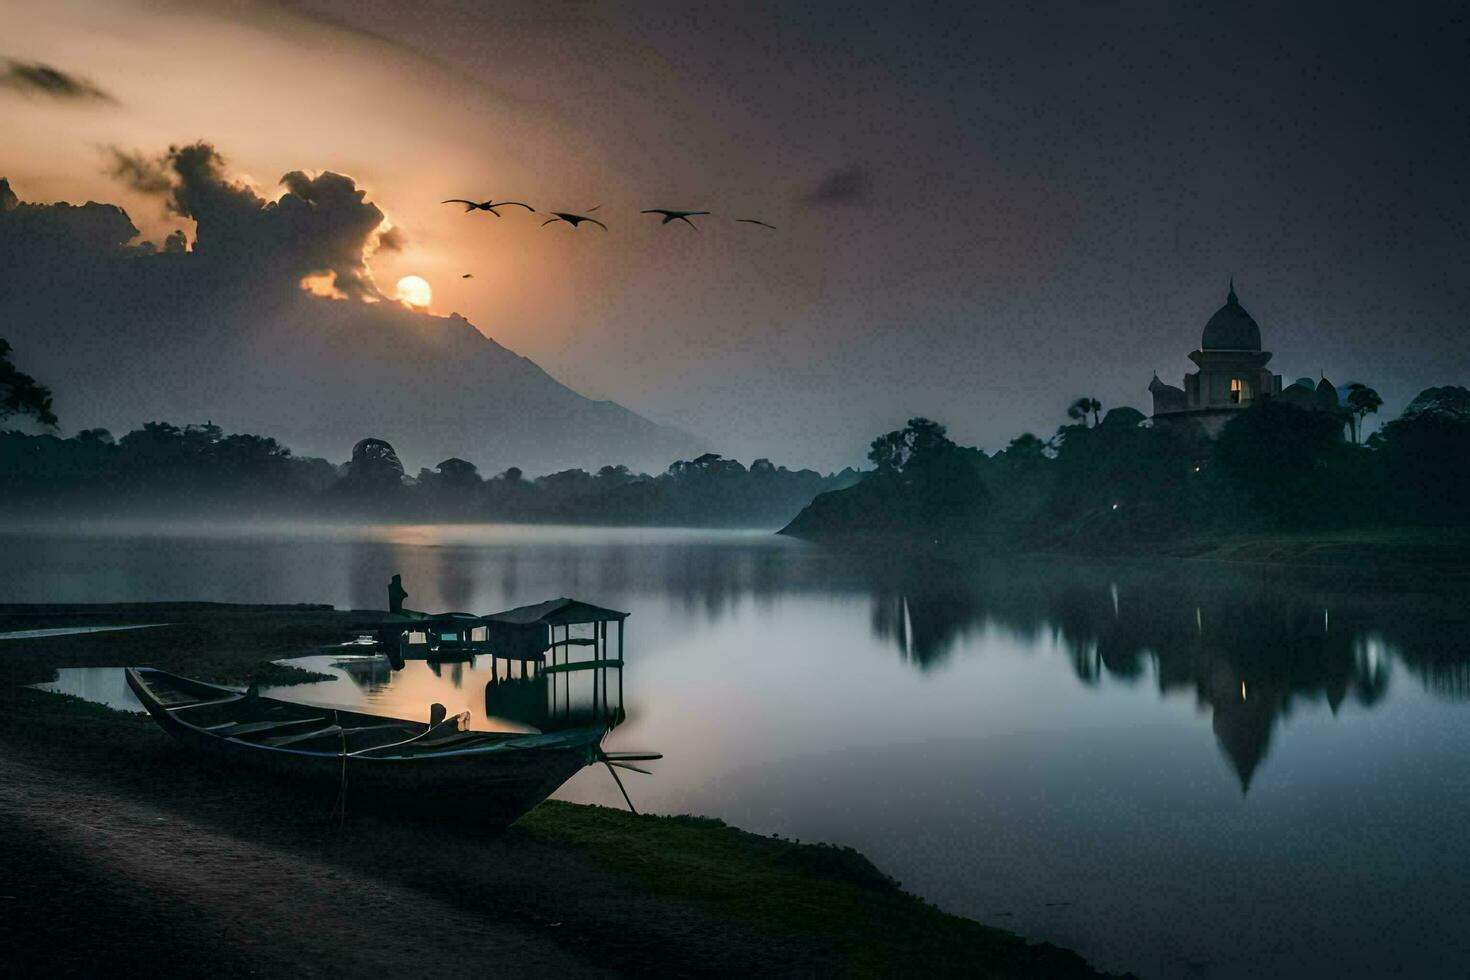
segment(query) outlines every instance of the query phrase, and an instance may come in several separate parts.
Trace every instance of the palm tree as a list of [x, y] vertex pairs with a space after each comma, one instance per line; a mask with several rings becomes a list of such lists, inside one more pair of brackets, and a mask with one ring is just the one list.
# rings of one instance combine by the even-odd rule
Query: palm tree
[[1361, 444], [1361, 426], [1366, 414], [1376, 413], [1383, 403], [1380, 396], [1373, 388], [1358, 382], [1352, 382], [1347, 387], [1347, 402], [1351, 413], [1354, 418], [1354, 442]]
[[1099, 424], [1099, 414], [1101, 407], [1101, 402], [1092, 396], [1084, 396], [1074, 401], [1067, 411], [1068, 418], [1082, 422], [1086, 426], [1088, 414], [1092, 414], [1094, 426]]

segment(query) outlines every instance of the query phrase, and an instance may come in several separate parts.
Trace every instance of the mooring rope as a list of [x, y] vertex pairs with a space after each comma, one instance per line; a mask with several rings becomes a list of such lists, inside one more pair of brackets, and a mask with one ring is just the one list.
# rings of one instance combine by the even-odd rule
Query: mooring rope
[[345, 824], [347, 784], [347, 747], [345, 732], [340, 723], [340, 718], [338, 713], [334, 708], [333, 713], [334, 723], [338, 726], [341, 743], [341, 766], [338, 797], [333, 807], [334, 814], [338, 819], [339, 827]]

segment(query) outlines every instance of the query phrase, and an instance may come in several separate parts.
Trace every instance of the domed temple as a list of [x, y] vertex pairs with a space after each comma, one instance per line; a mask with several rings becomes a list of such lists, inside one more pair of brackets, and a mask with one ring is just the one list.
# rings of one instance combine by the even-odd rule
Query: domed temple
[[1259, 399], [1280, 396], [1284, 401], [1309, 409], [1337, 408], [1337, 390], [1324, 378], [1318, 386], [1306, 379], [1298, 380], [1283, 393], [1281, 376], [1270, 372], [1266, 367], [1273, 354], [1263, 350], [1259, 325], [1240, 303], [1231, 281], [1225, 304], [1212, 315], [1204, 327], [1199, 348], [1188, 355], [1200, 370], [1185, 375], [1183, 389], [1167, 384], [1155, 375], [1149, 386], [1154, 405], [1153, 416], [1156, 422], [1193, 423], [1211, 437], [1217, 435], [1234, 413], [1248, 408]]

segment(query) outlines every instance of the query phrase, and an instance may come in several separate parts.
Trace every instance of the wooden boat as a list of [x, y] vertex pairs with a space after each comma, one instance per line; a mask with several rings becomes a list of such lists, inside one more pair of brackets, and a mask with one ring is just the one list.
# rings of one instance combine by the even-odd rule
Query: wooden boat
[[349, 805], [383, 806], [439, 818], [451, 814], [491, 828], [505, 827], [542, 801], [585, 765], [609, 761], [600, 746], [606, 727], [588, 727], [543, 734], [470, 731], [468, 712], [450, 718], [437, 703], [426, 723], [282, 701], [149, 668], [126, 668], [127, 684], [159, 726], [183, 744], [220, 761], [326, 787], [345, 789]]

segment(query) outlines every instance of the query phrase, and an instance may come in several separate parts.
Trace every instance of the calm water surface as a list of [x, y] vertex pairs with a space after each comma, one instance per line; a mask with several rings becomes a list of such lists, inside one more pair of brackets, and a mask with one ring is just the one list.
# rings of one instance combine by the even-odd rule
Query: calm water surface
[[[466, 526], [461, 528], [117, 528], [4, 534], [0, 592], [12, 601], [225, 600], [247, 602], [312, 601], [381, 609], [389, 575], [402, 573], [413, 608], [486, 612], [566, 594], [630, 612], [623, 723], [609, 736], [609, 748], [665, 751], [655, 775], [626, 778], [641, 809], [716, 815], [751, 831], [855, 845], [910, 889], [952, 911], [1077, 949], [1098, 965], [1156, 976], [1464, 976], [1470, 953], [1470, 651], [1465, 594], [1409, 591], [1360, 578], [1328, 584], [1306, 573], [1098, 563], [953, 564], [861, 561], [765, 534]], [[325, 656], [333, 681], [292, 689], [291, 697], [405, 714], [438, 700], [483, 719], [505, 705], [487, 701], [488, 664], [410, 664], [398, 674], [370, 658]], [[587, 769], [559, 792], [564, 799], [622, 805], [606, 772]], [[89, 674], [100, 699], [108, 682]]]

